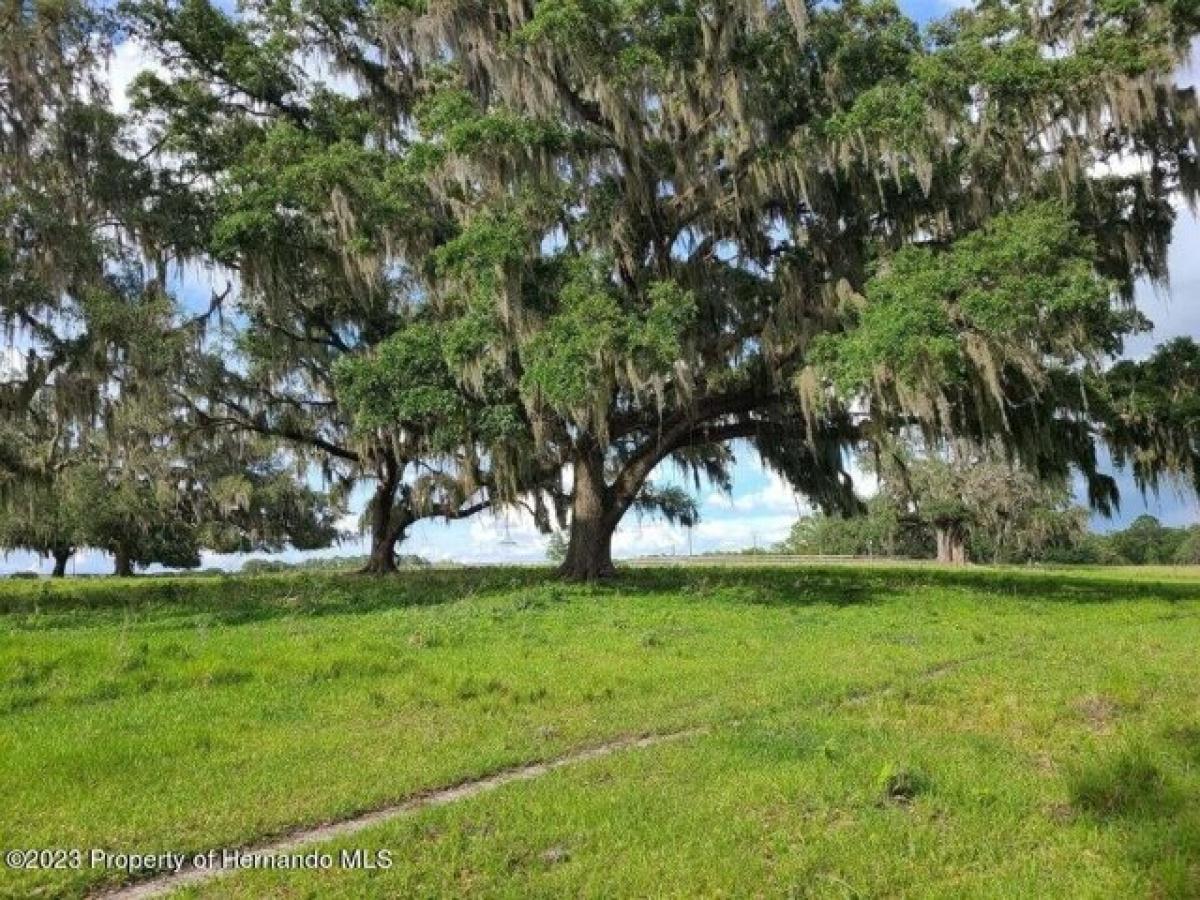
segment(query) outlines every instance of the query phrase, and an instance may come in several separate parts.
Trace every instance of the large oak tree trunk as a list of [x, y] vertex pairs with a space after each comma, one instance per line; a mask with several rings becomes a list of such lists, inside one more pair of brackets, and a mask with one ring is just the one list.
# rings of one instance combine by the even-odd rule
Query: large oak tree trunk
[[360, 570], [362, 574], [384, 575], [393, 573], [397, 571], [395, 560], [397, 538], [392, 537], [390, 533], [381, 533], [373, 530], [371, 537], [371, 548], [367, 563]]
[[620, 517], [617, 506], [604, 480], [602, 452], [597, 449], [578, 454], [575, 464], [570, 534], [566, 555], [558, 573], [569, 581], [593, 581], [616, 574], [611, 555], [612, 536]]
[[[602, 516], [586, 516], [574, 518], [565, 559], [559, 569], [559, 575], [571, 581], [593, 581], [615, 575], [611, 552], [611, 545], [614, 526], [608, 524]], [[577, 517], [580, 510], [579, 505], [575, 503], [574, 508]]]
[[133, 570], [132, 561], [126, 548], [120, 547], [114, 550], [115, 565], [114, 568], [114, 575], [120, 577], [129, 577], [133, 575]]
[[955, 565], [966, 565], [967, 557], [965, 542], [965, 531], [959, 524], [936, 527], [937, 562]]
[[396, 572], [396, 545], [403, 537], [412, 520], [407, 510], [396, 510], [396, 497], [401, 488], [399, 466], [389, 457], [383, 465], [371, 505], [371, 548], [367, 564], [360, 570], [362, 574], [384, 575]]
[[52, 577], [64, 577], [66, 573], [66, 568], [67, 564], [74, 552], [72, 549], [60, 549], [53, 550], [54, 565], [52, 573]]

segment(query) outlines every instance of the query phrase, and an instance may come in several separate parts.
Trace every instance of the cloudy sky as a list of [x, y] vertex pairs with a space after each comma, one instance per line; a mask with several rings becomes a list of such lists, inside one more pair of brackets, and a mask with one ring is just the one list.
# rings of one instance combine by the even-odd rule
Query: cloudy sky
[[[696, 552], [771, 545], [784, 537], [794, 520], [808, 508], [776, 474], [764, 470], [748, 447], [738, 447], [732, 495], [726, 496], [705, 488], [695, 493], [702, 510], [702, 522], [690, 532], [630, 515], [615, 536], [614, 553], [618, 556]], [[457, 560], [467, 562], [530, 562], [544, 559], [546, 538], [538, 533], [527, 516], [511, 513], [499, 516], [481, 515], [467, 521], [452, 523], [425, 522], [418, 525], [400, 551], [419, 554], [432, 560]], [[1170, 292], [1158, 293], [1145, 286], [1138, 298], [1142, 308], [1156, 324], [1155, 331], [1130, 343], [1129, 356], [1143, 356], [1164, 340], [1179, 335], [1200, 336], [1200, 223], [1186, 210], [1181, 213], [1172, 248]], [[1147, 511], [1172, 525], [1200, 521], [1200, 503], [1183, 491], [1168, 488], [1158, 497], [1141, 498], [1129, 478], [1118, 473], [1123, 497], [1121, 515], [1113, 521], [1097, 519], [1094, 527], [1109, 530]], [[123, 105], [125, 86], [148, 61], [135, 45], [119, 46], [110, 70], [114, 101]], [[961, 4], [953, 0], [910, 0], [901, 4], [922, 21]], [[0, 559], [0, 571], [49, 570], [49, 564], [28, 554], [14, 553]], [[111, 564], [102, 554], [84, 553], [73, 562], [78, 573], [110, 571]], [[207, 298], [210, 287], [200, 275], [189, 275], [180, 286], [182, 294]], [[353, 538], [319, 555], [352, 555], [365, 552], [360, 539]], [[204, 565], [237, 568], [245, 557], [205, 554]], [[665, 467], [654, 476], [661, 483], [682, 483], [678, 474]], [[348, 531], [355, 528], [357, 516], [352, 513], [343, 521]], [[864, 480], [860, 490], [866, 496], [873, 486]], [[1185, 76], [1195, 84], [1197, 71]]]

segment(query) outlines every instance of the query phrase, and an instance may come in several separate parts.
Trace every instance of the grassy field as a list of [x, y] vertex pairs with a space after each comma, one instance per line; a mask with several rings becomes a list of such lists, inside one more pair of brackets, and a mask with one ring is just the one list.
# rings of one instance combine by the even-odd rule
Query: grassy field
[[[2, 583], [0, 592], [0, 847], [192, 852], [236, 845], [388, 805], [420, 792], [625, 735], [701, 729], [692, 737], [594, 760], [369, 829], [332, 846], [391, 850], [394, 865], [385, 871], [245, 872], [187, 890], [202, 896], [999, 896], [1200, 896], [1200, 573], [1165, 569], [1039, 572], [835, 565], [813, 568], [639, 569], [604, 587], [560, 587], [539, 570], [437, 571], [376, 580], [320, 575]], [[82, 868], [0, 871], [0, 893], [13, 896], [84, 895], [124, 880], [120, 871]]]

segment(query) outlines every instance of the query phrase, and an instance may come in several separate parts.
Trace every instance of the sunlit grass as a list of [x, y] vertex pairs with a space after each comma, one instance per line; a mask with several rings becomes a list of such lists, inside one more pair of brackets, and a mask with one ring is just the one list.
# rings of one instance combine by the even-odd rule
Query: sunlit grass
[[[639, 570], [604, 588], [562, 587], [534, 569], [419, 573], [386, 580], [313, 576], [119, 581], [13, 582], [0, 586], [0, 843], [5, 847], [98, 847], [145, 852], [231, 846], [388, 804], [411, 794], [620, 735], [704, 726], [707, 733], [684, 742], [627, 752], [373, 829], [341, 845], [392, 849], [395, 866], [386, 872], [246, 874], [204, 886], [202, 894], [578, 896], [756, 894], [1003, 896], [1196, 895], [1200, 887], [1200, 579], [1179, 572], [974, 570], [836, 566], [818, 568]], [[84, 871], [0, 872], [0, 892], [85, 893], [118, 874]]]

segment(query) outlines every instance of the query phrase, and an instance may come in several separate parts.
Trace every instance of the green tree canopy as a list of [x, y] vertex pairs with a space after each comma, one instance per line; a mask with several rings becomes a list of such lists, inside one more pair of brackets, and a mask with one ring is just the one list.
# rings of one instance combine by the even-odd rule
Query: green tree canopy
[[[539, 458], [513, 390], [462, 391], [442, 358], [445, 334], [424, 311], [424, 282], [433, 252], [451, 231], [447, 215], [423, 178], [406, 124], [417, 96], [414, 84], [383, 67], [385, 30], [373, 4], [349, 3], [252, 4], [239, 16], [195, 0], [125, 4], [126, 19], [144, 42], [164, 53], [168, 75], [144, 73], [135, 86], [135, 106], [167, 164], [190, 176], [195, 203], [207, 213], [205, 246], [196, 254], [228, 270], [238, 281], [237, 313], [224, 342], [189, 374], [195, 417], [207, 427], [246, 431], [285, 440], [300, 457], [318, 466], [345, 493], [362, 477], [376, 484], [363, 517], [373, 536], [368, 569], [387, 572], [395, 566], [395, 546], [415, 521], [428, 516], [459, 518], [503, 503], [530, 502], [545, 528], [561, 491], [557, 467]], [[327, 83], [356, 79], [358, 90]]]
[[[1143, 322], [1128, 305], [1136, 277], [1163, 277], [1173, 191], [1195, 196], [1195, 96], [1174, 86], [1171, 76], [1199, 23], [1193, 6], [1170, 3], [1035, 2], [987, 0], [921, 33], [891, 2], [804, 3], [571, 0], [497, 6], [445, 0], [387, 6], [391, 59], [429, 91], [416, 108], [425, 178], [453, 215], [457, 232], [434, 252], [430, 296], [458, 345], [452, 361], [463, 384], [478, 386], [483, 372], [517, 387], [536, 434], [574, 471], [572, 536], [563, 571], [584, 579], [610, 571], [610, 535], [656, 464], [690, 449], [742, 437], [825, 507], [853, 505], [842, 463], [846, 450], [918, 424], [930, 439], [1001, 440], [1025, 469], [1061, 479], [1074, 466], [1090, 478], [1093, 503], [1112, 505], [1114, 483], [1097, 471], [1096, 446], [1106, 433], [1089, 413], [1086, 378]], [[1128, 176], [1101, 175], [1101, 164], [1136, 150], [1147, 172]]]
[[193, 433], [183, 376], [207, 344], [210, 321], [221, 313], [222, 294], [206, 309], [187, 313], [166, 288], [171, 265], [197, 252], [206, 211], [185, 182], [195, 174], [153, 164], [124, 119], [113, 111], [104, 88], [103, 67], [119, 25], [110, 8], [70, 1], [6, 4], [0, 14], [0, 320], [9, 342], [0, 385], [0, 515], [4, 520], [4, 545], [55, 555], [58, 570], [72, 549], [88, 545], [115, 553], [119, 571], [147, 563], [194, 564], [199, 547], [268, 547], [287, 540], [324, 547], [335, 536], [325, 498], [298, 483], [271, 446], [201, 440]]
[[[1097, 508], [1115, 504], [1115, 485], [1096, 465], [1101, 441], [1146, 445], [1145, 435], [1112, 424], [1103, 366], [1145, 322], [1130, 305], [1137, 278], [1164, 278], [1174, 193], [1196, 199], [1199, 121], [1194, 94], [1172, 82], [1200, 21], [1191, 2], [984, 0], [922, 31], [889, 0], [717, 0], [542, 0], [493, 5], [472, 0], [300, 0], [285, 4], [250, 1], [233, 17], [204, 0], [155, 0], [125, 5], [131, 27], [166, 58], [169, 76], [143, 75], [135, 96], [167, 182], [189, 183], [189, 208], [202, 211], [201, 244], [179, 235], [179, 246], [234, 271], [240, 286], [236, 339], [195, 374], [196, 412], [204, 421], [288, 439], [346, 475], [376, 478], [375, 531], [385, 538], [417, 511], [412, 498], [447, 498], [428, 506], [450, 516], [532, 491], [553, 506], [559, 470], [571, 473], [571, 532], [563, 573], [589, 579], [611, 572], [611, 535], [659, 463], [671, 459], [698, 477], [727, 480], [728, 442], [741, 438], [825, 509], [854, 508], [845, 454], [915, 427], [928, 442], [1000, 443], [1021, 469], [1056, 480], [1082, 470]], [[1147, 473], [1178, 466], [1179, 455], [1149, 449]], [[1117, 176], [1111, 163], [1136, 155], [1144, 170]]]
[[1200, 347], [1192, 338], [1178, 338], [1160, 347], [1146, 360], [1120, 362], [1107, 372], [1101, 386], [1105, 418], [1110, 423], [1111, 443], [1117, 463], [1130, 469], [1142, 490], [1157, 488], [1163, 471], [1162, 460], [1170, 461], [1166, 473], [1189, 477], [1193, 486], [1200, 491]]

